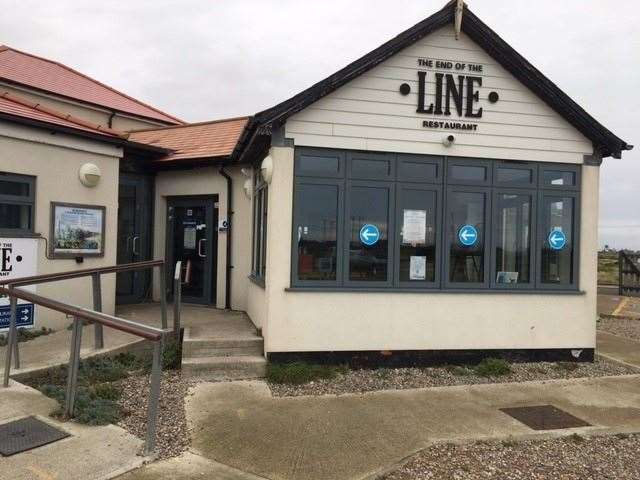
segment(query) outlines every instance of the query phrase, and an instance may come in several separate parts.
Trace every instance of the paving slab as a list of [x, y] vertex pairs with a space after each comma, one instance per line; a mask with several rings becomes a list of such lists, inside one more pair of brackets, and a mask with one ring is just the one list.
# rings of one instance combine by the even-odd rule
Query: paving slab
[[[187, 414], [192, 437], [192, 451], [204, 457], [256, 475], [275, 480], [288, 479], [340, 480], [368, 478], [432, 443], [487, 439], [536, 438], [577, 433], [640, 432], [640, 375], [618, 377], [436, 388], [335, 396], [274, 398], [264, 382], [256, 381], [200, 384], [194, 388], [187, 402]], [[593, 426], [547, 432], [532, 430], [498, 409], [509, 407], [552, 404]]]
[[601, 331], [597, 331], [596, 350], [598, 354], [608, 359], [612, 360], [640, 368], [640, 342], [627, 338]]
[[0, 478], [16, 480], [107, 480], [140, 466], [145, 462], [146, 458], [138, 455], [143, 445], [142, 441], [119, 427], [111, 425], [98, 427], [85, 426], [72, 422], [59, 422], [48, 416], [57, 407], [57, 403], [31, 388], [12, 381], [9, 388], [0, 388], [0, 424], [28, 416], [33, 416], [71, 435], [67, 438], [32, 450], [6, 457], [0, 457]]

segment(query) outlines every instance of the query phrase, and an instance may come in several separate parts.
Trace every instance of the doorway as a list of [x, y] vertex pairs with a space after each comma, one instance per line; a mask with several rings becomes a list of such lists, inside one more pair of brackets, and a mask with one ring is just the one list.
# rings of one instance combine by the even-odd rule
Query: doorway
[[[151, 191], [151, 177], [143, 175], [121, 173], [119, 179], [117, 260], [118, 264], [132, 263], [151, 259], [151, 208], [152, 204]], [[150, 282], [150, 275], [147, 270], [116, 273], [116, 303], [121, 304], [140, 303], [148, 297]]]
[[187, 303], [210, 304], [215, 303], [216, 293], [217, 251], [217, 227], [218, 219], [217, 196], [210, 197], [173, 197], [168, 199], [167, 220], [167, 257], [170, 266], [175, 266], [177, 261], [182, 261], [182, 300]]

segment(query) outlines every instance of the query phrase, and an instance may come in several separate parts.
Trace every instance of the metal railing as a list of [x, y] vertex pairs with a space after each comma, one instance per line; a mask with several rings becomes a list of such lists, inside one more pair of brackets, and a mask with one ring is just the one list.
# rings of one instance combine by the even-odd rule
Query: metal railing
[[[145, 454], [150, 454], [155, 448], [158, 406], [159, 402], [163, 346], [166, 335], [172, 333], [167, 327], [167, 294], [164, 261], [158, 260], [121, 265], [27, 277], [0, 282], [0, 294], [8, 296], [10, 301], [11, 317], [8, 335], [3, 384], [5, 388], [9, 385], [12, 355], [15, 355], [16, 362], [19, 366], [17, 319], [17, 306], [18, 299], [26, 301], [73, 317], [71, 341], [64, 414], [71, 419], [74, 415], [83, 325], [84, 320], [95, 324], [95, 349], [103, 348], [103, 327], [113, 328], [154, 342], [148, 410], [147, 415], [147, 433], [145, 443]], [[100, 275], [108, 273], [115, 273], [155, 267], [160, 267], [161, 308], [162, 312], [162, 329], [102, 313]], [[94, 310], [68, 304], [27, 291], [18, 287], [81, 277], [92, 276]], [[177, 263], [174, 279], [174, 319], [173, 332], [179, 335], [181, 300], [180, 262]]]
[[619, 268], [619, 295], [624, 296], [640, 296], [640, 254], [627, 252], [621, 250], [619, 253], [619, 260], [618, 264]]

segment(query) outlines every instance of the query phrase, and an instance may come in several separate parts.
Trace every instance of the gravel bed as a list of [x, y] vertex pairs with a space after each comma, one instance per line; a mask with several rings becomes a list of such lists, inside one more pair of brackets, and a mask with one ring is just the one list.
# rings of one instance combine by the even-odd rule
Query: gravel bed
[[629, 319], [607, 318], [600, 318], [597, 323], [597, 329], [602, 330], [606, 332], [625, 337], [640, 341], [640, 319]]
[[512, 373], [503, 376], [485, 377], [477, 375], [471, 368], [451, 366], [423, 368], [391, 368], [351, 370], [332, 379], [318, 380], [300, 385], [293, 385], [269, 383], [272, 394], [279, 397], [289, 396], [359, 393], [381, 390], [390, 390], [462, 385], [517, 382], [540, 380], [608, 376], [640, 373], [638, 369], [618, 365], [597, 359], [594, 363], [552, 363], [548, 362], [526, 363], [511, 363]]
[[479, 479], [522, 480], [583, 480], [587, 479], [636, 480], [640, 477], [640, 435], [620, 435], [584, 438], [575, 436], [559, 439], [541, 441], [507, 442], [483, 442], [464, 445], [446, 444], [433, 446], [419, 453], [397, 470], [385, 476], [383, 480], [475, 480]]
[[[176, 456], [186, 450], [189, 444], [189, 437], [187, 428], [185, 408], [185, 398], [191, 383], [183, 378], [179, 371], [164, 371], [162, 375], [156, 445], [159, 459], [163, 459]], [[146, 439], [148, 397], [150, 389], [150, 375], [135, 375], [117, 382], [123, 391], [118, 402], [123, 412], [123, 417], [117, 424], [142, 439]]]

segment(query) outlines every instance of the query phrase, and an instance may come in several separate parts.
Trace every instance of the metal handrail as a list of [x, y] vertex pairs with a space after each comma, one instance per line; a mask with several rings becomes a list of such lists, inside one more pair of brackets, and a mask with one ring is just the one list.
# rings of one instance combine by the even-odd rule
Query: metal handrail
[[84, 319], [99, 324], [153, 341], [160, 341], [165, 330], [113, 316], [92, 310], [77, 306], [63, 303], [53, 299], [29, 292], [19, 288], [10, 288], [0, 287], [0, 293], [10, 297], [14, 297], [23, 300], [72, 316]]
[[177, 339], [180, 334], [181, 326], [181, 321], [180, 317], [181, 309], [182, 283], [181, 279], [182, 269], [182, 261], [177, 261], [174, 272], [174, 300], [173, 321], [174, 333]]
[[9, 288], [0, 287], [0, 293], [9, 296], [11, 304], [12, 316], [11, 325], [7, 347], [3, 386], [8, 388], [11, 365], [12, 348], [17, 342], [17, 333], [15, 316], [18, 299], [29, 301], [40, 306], [73, 316], [73, 324], [64, 411], [65, 417], [70, 418], [74, 416], [76, 392], [79, 367], [83, 320], [87, 320], [101, 325], [135, 335], [154, 342], [150, 389], [147, 413], [147, 432], [145, 444], [145, 455], [151, 454], [155, 448], [158, 406], [159, 402], [162, 365], [162, 354], [164, 338], [170, 331], [166, 329], [161, 329], [76, 306], [62, 303], [56, 300], [13, 287]]
[[126, 271], [138, 270], [148, 268], [164, 266], [164, 260], [151, 260], [104, 267], [90, 268], [64, 272], [45, 274], [0, 281], [0, 286], [3, 285], [19, 286], [39, 284], [76, 278], [98, 274], [118, 273]]

